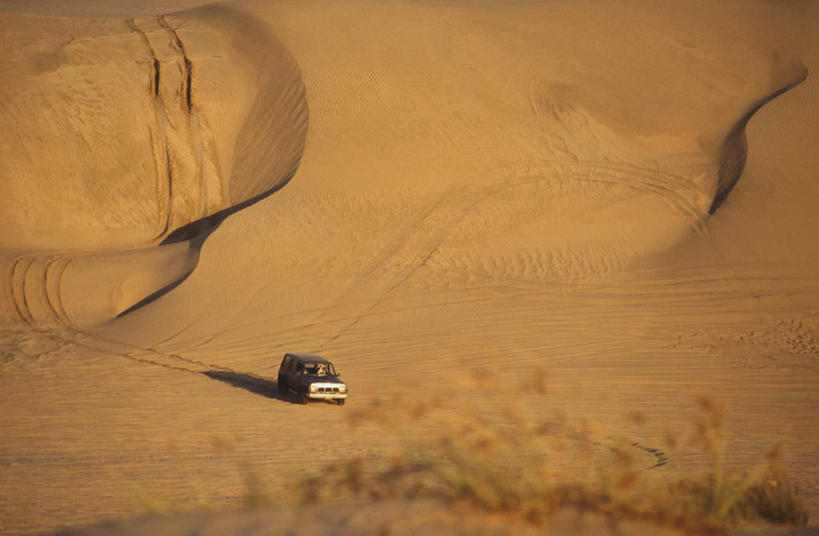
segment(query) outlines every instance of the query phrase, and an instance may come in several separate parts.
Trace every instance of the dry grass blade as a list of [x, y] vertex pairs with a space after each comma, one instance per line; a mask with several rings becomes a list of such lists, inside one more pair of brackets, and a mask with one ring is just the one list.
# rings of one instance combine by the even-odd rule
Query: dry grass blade
[[[715, 533], [756, 519], [803, 526], [808, 519], [796, 489], [787, 476], [776, 451], [766, 463], [745, 472], [727, 470], [724, 459], [723, 432], [726, 408], [706, 397], [699, 400], [702, 412], [697, 429], [697, 438], [709, 463], [702, 476], [658, 485], [645, 478], [647, 467], [638, 460], [641, 452], [632, 441], [620, 440], [583, 423], [576, 427], [558, 415], [550, 419], [531, 411], [513, 389], [498, 389], [492, 394], [465, 401], [411, 401], [405, 418], [397, 418], [391, 403], [379, 403], [351, 414], [351, 426], [376, 422], [394, 436], [400, 450], [392, 458], [365, 464], [360, 458], [344, 461], [327, 468], [320, 479], [305, 480], [301, 486], [305, 500], [313, 501], [342, 492], [374, 498], [428, 496], [472, 504], [482, 509], [512, 513], [536, 523], [543, 522], [554, 509], [566, 507], [598, 511], [616, 516], [648, 519], [700, 533]], [[537, 377], [537, 388], [528, 396], [545, 397], [544, 374]]]

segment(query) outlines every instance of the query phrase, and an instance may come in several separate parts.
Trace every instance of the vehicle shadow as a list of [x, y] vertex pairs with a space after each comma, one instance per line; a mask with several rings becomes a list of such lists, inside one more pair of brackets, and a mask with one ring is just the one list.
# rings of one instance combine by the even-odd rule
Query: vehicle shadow
[[210, 370], [202, 373], [212, 379], [226, 383], [234, 387], [243, 389], [250, 392], [269, 398], [275, 399], [294, 404], [298, 404], [297, 400], [286, 393], [280, 393], [276, 382], [268, 379], [249, 374], [217, 370]]

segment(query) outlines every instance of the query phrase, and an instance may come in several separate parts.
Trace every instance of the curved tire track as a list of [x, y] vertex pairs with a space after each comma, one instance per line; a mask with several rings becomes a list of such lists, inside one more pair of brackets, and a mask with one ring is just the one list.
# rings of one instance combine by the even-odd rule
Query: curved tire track
[[161, 72], [161, 63], [147, 35], [138, 25], [134, 18], [128, 18], [126, 23], [130, 30], [139, 36], [149, 58], [149, 85], [148, 90], [154, 115], [154, 125], [150, 127], [152, 152], [154, 159], [156, 177], [157, 205], [159, 215], [157, 231], [151, 242], [160, 242], [170, 231], [173, 204], [172, 169], [169, 142], [167, 133], [168, 123], [167, 112], [160, 86]]
[[[10, 301], [22, 324], [31, 331], [52, 340], [80, 348], [109, 355], [113, 354], [137, 362], [189, 373], [199, 374], [214, 370], [241, 374], [232, 368], [185, 357], [181, 355], [161, 352], [152, 348], [145, 348], [104, 337], [77, 327], [63, 308], [60, 295], [60, 282], [66, 268], [74, 258], [66, 255], [24, 255], [14, 259], [7, 268], [6, 280]], [[32, 297], [39, 297], [35, 305], [44, 311], [42, 314], [34, 313]]]

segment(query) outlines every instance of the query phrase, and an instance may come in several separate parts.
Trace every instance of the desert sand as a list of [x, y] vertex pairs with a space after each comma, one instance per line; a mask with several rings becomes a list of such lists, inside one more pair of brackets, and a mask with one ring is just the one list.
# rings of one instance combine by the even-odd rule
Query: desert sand
[[[706, 463], [685, 438], [697, 418], [696, 395], [727, 403], [726, 464], [750, 467], [779, 445], [813, 521], [819, 518], [819, 239], [819, 82], [819, 4], [807, 0], [719, 2], [249, 0], [206, 5], [200, 1], [96, 1], [0, 0], [0, 256], [6, 276], [0, 301], [0, 534], [22, 534], [126, 518], [154, 511], [237, 508], [246, 492], [248, 475], [260, 478], [271, 500], [286, 504], [295, 480], [339, 459], [378, 457], [392, 446], [377, 426], [350, 429], [344, 416], [357, 407], [403, 391], [414, 400], [446, 391], [454, 408], [495, 385], [459, 382], [464, 371], [484, 369], [513, 385], [541, 367], [548, 371], [548, 399], [523, 398], [532, 412], [565, 411], [669, 454], [667, 464], [651, 469], [659, 480], [697, 472]], [[288, 351], [315, 351], [332, 360], [352, 389], [347, 406], [291, 404], [273, 386], [281, 356]]]

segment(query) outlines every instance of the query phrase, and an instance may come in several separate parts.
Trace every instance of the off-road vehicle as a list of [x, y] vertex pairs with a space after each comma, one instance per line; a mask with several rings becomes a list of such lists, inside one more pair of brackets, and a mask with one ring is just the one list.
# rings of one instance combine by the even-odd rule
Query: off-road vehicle
[[291, 393], [296, 395], [301, 402], [306, 404], [309, 400], [314, 399], [335, 401], [338, 405], [343, 405], [347, 397], [347, 385], [341, 380], [332, 363], [319, 356], [305, 353], [287, 353], [281, 363], [278, 375], [278, 383], [279, 393], [286, 396]]

